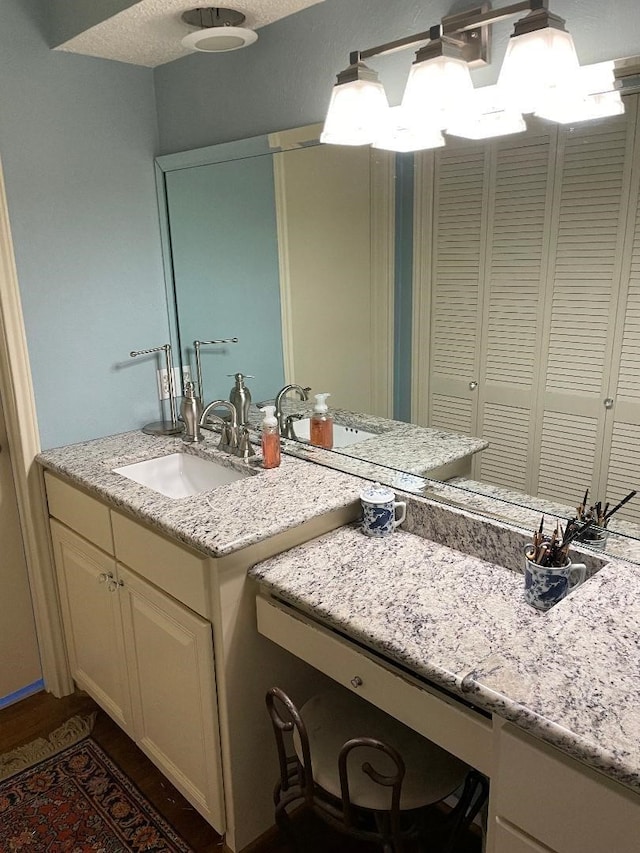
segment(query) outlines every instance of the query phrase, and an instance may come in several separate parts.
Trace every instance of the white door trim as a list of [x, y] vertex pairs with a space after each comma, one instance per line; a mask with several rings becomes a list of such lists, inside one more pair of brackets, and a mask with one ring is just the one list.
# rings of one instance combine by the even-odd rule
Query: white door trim
[[2, 166], [0, 161], [0, 388], [2, 392], [6, 425], [11, 453], [11, 460], [32, 599], [45, 688], [57, 696], [69, 694], [73, 689], [64, 646], [61, 620], [53, 569], [46, 506], [41, 472], [34, 458], [41, 449], [26, 339], [8, 212]]

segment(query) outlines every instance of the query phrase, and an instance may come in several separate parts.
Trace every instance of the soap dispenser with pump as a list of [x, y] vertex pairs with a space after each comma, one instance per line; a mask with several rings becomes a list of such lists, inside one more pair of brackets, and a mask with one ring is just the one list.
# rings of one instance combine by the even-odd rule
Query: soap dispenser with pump
[[244, 380], [248, 378], [254, 378], [253, 376], [237, 373], [228, 375], [235, 377], [235, 384], [231, 390], [229, 399], [236, 410], [237, 416], [237, 422], [239, 426], [246, 426], [249, 421], [248, 417], [251, 400], [251, 394], [249, 390], [246, 386]]
[[184, 395], [181, 406], [181, 417], [184, 424], [184, 431], [182, 435], [182, 440], [186, 443], [198, 443], [204, 440], [203, 436], [200, 429], [200, 421], [202, 413], [202, 405], [200, 399], [195, 393], [193, 382], [185, 382]]
[[276, 407], [272, 405], [267, 405], [260, 409], [265, 415], [262, 425], [262, 432], [261, 443], [263, 459], [263, 468], [268, 469], [275, 468], [279, 466], [281, 462], [281, 449], [280, 436], [278, 430], [278, 422], [275, 416]]
[[326, 403], [326, 398], [331, 395], [328, 393], [320, 393], [315, 395], [316, 401], [310, 424], [310, 444], [328, 449], [333, 449], [333, 418], [328, 412], [328, 407]]

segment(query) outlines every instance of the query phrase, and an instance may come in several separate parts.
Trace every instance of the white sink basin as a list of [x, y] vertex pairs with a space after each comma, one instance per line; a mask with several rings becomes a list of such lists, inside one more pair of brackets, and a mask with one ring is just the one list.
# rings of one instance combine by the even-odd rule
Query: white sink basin
[[180, 498], [193, 496], [249, 476], [248, 472], [244, 473], [186, 453], [174, 453], [168, 455], [113, 469], [113, 473], [117, 473], [171, 498]]
[[[333, 448], [344, 448], [356, 444], [365, 440], [376, 436], [376, 434], [354, 427], [345, 426], [334, 422], [333, 427]], [[310, 441], [310, 417], [293, 421], [293, 428], [296, 436], [301, 440]]]

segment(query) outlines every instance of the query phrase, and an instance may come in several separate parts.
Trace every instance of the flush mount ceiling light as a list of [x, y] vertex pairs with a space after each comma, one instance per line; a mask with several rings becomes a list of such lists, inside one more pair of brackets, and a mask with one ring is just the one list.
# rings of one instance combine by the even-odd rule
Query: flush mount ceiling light
[[[321, 139], [325, 143], [357, 145], [369, 144], [393, 151], [413, 151], [442, 145], [441, 132], [477, 139], [490, 138], [526, 130], [523, 114], [533, 113], [546, 119], [562, 123], [587, 120], [617, 114], [625, 110], [619, 90], [628, 88], [610, 78], [596, 91], [580, 66], [571, 36], [565, 28], [563, 19], [548, 11], [548, 0], [522, 0], [500, 9], [490, 10], [488, 4], [458, 14], [446, 16], [429, 30], [350, 54], [350, 66], [337, 77]], [[390, 117], [390, 108], [376, 72], [363, 63], [369, 59], [411, 48], [417, 50], [402, 101], [402, 112]], [[529, 13], [516, 23], [496, 86], [474, 89], [469, 68], [487, 64], [490, 25], [523, 12]], [[491, 89], [483, 98], [483, 89]]]
[[235, 10], [217, 7], [205, 7], [192, 9], [181, 14], [182, 20], [189, 25], [200, 29], [190, 33], [182, 39], [182, 45], [187, 48], [201, 52], [218, 53], [233, 51], [247, 46], [255, 42], [259, 36], [255, 31], [241, 26], [245, 20], [245, 15]]

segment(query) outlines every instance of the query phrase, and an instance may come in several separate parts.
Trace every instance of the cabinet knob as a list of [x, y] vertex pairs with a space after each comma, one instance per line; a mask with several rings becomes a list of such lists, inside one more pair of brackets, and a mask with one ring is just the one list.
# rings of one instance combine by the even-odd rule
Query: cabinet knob
[[469, 390], [473, 391], [477, 389], [478, 386], [478, 382], [476, 381], [473, 381], [469, 382]]
[[99, 583], [104, 583], [108, 581], [113, 581], [114, 577], [112, 572], [104, 573], [106, 572], [101, 572], [97, 578]]
[[609, 410], [613, 408], [614, 404], [614, 399], [612, 398], [606, 398], [604, 401], [604, 405], [605, 409]]
[[109, 592], [114, 592], [120, 587], [124, 586], [123, 580], [116, 580], [112, 575], [108, 582], [107, 587]]
[[362, 686], [363, 682], [363, 681], [359, 676], [355, 676], [355, 677], [351, 679], [351, 685], [355, 688]]

